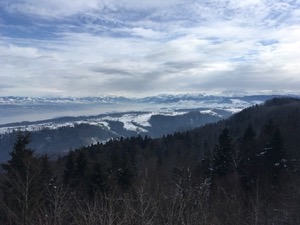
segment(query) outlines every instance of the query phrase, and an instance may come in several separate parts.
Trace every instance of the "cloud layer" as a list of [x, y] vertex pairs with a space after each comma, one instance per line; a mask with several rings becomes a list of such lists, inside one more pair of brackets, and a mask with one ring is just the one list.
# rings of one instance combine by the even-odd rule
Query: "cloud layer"
[[300, 1], [250, 0], [241, 1], [235, 0], [168, 0], [164, 1], [152, 0], [139, 1], [135, 0], [101, 0], [55, 0], [51, 1], [41, 0], [2, 0], [0, 4], [0, 95], [59, 96], [85, 96], [112, 95], [143, 96], [153, 94], [166, 93], [240, 90], [287, 90], [291, 92], [298, 92], [300, 84], [300, 75], [297, 69], [300, 61]]

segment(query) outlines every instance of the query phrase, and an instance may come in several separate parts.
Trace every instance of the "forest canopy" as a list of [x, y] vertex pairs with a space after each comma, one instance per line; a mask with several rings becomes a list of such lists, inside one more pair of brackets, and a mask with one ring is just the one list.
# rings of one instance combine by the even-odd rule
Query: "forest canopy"
[[52, 161], [45, 155], [38, 155], [27, 146], [31, 140], [29, 133], [20, 133], [10, 154], [10, 160], [1, 165], [4, 171], [0, 176], [1, 194], [0, 223], [20, 225], [43, 224], [129, 224], [184, 224], [188, 225], [207, 224], [299, 224], [300, 195], [299, 156], [300, 102], [292, 99], [275, 99], [261, 106], [255, 106], [248, 108], [226, 120], [185, 132], [171, 134], [155, 139], [143, 136], [115, 139], [104, 144], [100, 143], [71, 151], [64, 157]]

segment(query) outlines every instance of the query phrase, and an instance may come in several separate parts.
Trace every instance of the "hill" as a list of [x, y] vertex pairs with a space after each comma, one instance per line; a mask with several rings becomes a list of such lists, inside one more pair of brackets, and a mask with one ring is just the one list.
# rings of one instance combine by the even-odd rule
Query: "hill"
[[[240, 142], [247, 128], [250, 124], [255, 134], [257, 139], [264, 139], [265, 134], [271, 135], [272, 131], [277, 127], [280, 129], [287, 151], [292, 157], [299, 157], [299, 151], [300, 141], [299, 137], [300, 123], [300, 100], [292, 98], [275, 98], [260, 105], [256, 105], [245, 109], [227, 119], [225, 119], [216, 123], [210, 123], [198, 128], [184, 132], [178, 132], [164, 136], [160, 139], [152, 139], [149, 141], [149, 145], [158, 145], [154, 149], [165, 149], [165, 151], [174, 151], [174, 149], [182, 149], [183, 152], [193, 152], [197, 155], [198, 159], [201, 159], [205, 152], [211, 152], [215, 145], [222, 130], [226, 127], [230, 130], [230, 133], [236, 145]], [[114, 143], [119, 143], [119, 140], [113, 140], [105, 144], [93, 145], [90, 147], [82, 148], [88, 151], [98, 147], [102, 149], [110, 149], [110, 145]], [[130, 138], [128, 139], [122, 139], [125, 143], [135, 139], [134, 138]], [[261, 142], [265, 142], [268, 140], [261, 140]], [[168, 146], [164, 145], [169, 142]]]
[[186, 111], [179, 111], [163, 113], [141, 112], [116, 113], [85, 117], [66, 117], [50, 120], [34, 122], [24, 122], [20, 124], [11, 124], [0, 126], [0, 162], [7, 160], [16, 139], [19, 131], [27, 131], [31, 132], [31, 140], [30, 147], [36, 150], [36, 154], [47, 154], [51, 156], [65, 155], [69, 150], [93, 144], [102, 143], [112, 139], [142, 135], [143, 136], [147, 135], [154, 138], [162, 135], [179, 131], [183, 131], [204, 125], [208, 123], [219, 121], [220, 119], [228, 117], [232, 113], [222, 110], [211, 110], [201, 113], [201, 109]]
[[[14, 119], [21, 121], [27, 119], [30, 121], [16, 122], [7, 124], [0, 124], [0, 162], [7, 160], [10, 152], [17, 137], [18, 131], [30, 131], [32, 140], [29, 147], [36, 150], [37, 154], [46, 154], [53, 156], [63, 155], [71, 149], [75, 149], [83, 146], [87, 146], [92, 144], [103, 143], [111, 139], [123, 137], [124, 138], [141, 135], [155, 138], [172, 133], [185, 131], [202, 126], [208, 123], [213, 123], [222, 119], [226, 119], [234, 113], [252, 105], [258, 104], [275, 96], [272, 95], [232, 96], [213, 96], [198, 94], [186, 94], [184, 95], [163, 95], [137, 99], [133, 98], [111, 97], [64, 98], [37, 98], [15, 97], [0, 97], [0, 114], [3, 121]], [[76, 115], [82, 113], [95, 113], [95, 116], [63, 116], [58, 118], [34, 121], [30, 120], [35, 120], [49, 116], [69, 115]], [[119, 112], [99, 114], [105, 110], [116, 110], [122, 108], [124, 110], [128, 107], [132, 107], [140, 110], [125, 112]]]
[[57, 220], [64, 224], [154, 224], [219, 225], [223, 224], [238, 225], [242, 224], [293, 225], [299, 224], [300, 194], [299, 152], [300, 100], [292, 98], [275, 98], [260, 105], [256, 105], [243, 110], [227, 119], [191, 130], [165, 135], [160, 138], [151, 138], [147, 136], [114, 139], [104, 143], [98, 143], [69, 152], [68, 155], [55, 161], [50, 161], [45, 157], [36, 156], [28, 146], [30, 141], [26, 135], [19, 135], [10, 159], [3, 167], [4, 171], [0, 177], [3, 205], [0, 209], [0, 222], [17, 221], [30, 221], [30, 225], [40, 221], [45, 224], [57, 224]]

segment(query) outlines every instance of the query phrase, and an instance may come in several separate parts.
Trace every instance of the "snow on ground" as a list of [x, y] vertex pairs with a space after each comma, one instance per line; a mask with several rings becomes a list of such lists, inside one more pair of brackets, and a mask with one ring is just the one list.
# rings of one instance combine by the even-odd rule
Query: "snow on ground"
[[203, 114], [207, 114], [215, 116], [219, 116], [220, 118], [220, 115], [212, 110], [210, 109], [206, 110], [201, 110], [200, 113]]
[[0, 128], [0, 134], [10, 133], [18, 131], [38, 131], [46, 129], [54, 130], [52, 129], [58, 129], [62, 127], [74, 127], [81, 124], [87, 124], [96, 126], [100, 126], [110, 130], [109, 121], [118, 121], [124, 123], [124, 129], [141, 132], [147, 132], [147, 130], [141, 127], [149, 127], [152, 125], [148, 121], [154, 113], [144, 113], [140, 114], [134, 113], [128, 113], [130, 114], [125, 114], [119, 117], [108, 116], [96, 118], [91, 119], [89, 118], [85, 120], [77, 120], [77, 122], [75, 117], [73, 122], [66, 122], [56, 123], [52, 122], [48, 123], [38, 123], [30, 125], [5, 127]]
[[114, 115], [106, 116], [100, 116], [96, 118], [91, 118], [76, 120], [75, 116], [74, 121], [70, 122], [62, 122], [54, 123], [56, 122], [42, 123], [37, 123], [30, 125], [16, 126], [12, 126], [4, 127], [0, 128], [0, 134], [11, 133], [18, 131], [31, 131], [29, 132], [40, 131], [46, 129], [52, 130], [57, 129], [64, 127], [74, 127], [77, 125], [86, 124], [103, 127], [104, 128], [110, 130], [109, 121], [115, 121], [123, 123], [124, 129], [131, 131], [140, 132], [147, 132], [147, 127], [151, 127], [149, 121], [152, 115], [159, 115], [176, 116], [185, 114], [189, 111], [183, 112], [175, 112], [168, 109], [164, 109], [159, 112], [153, 112], [125, 113], [118, 117]]
[[[9, 126], [0, 128], [0, 134], [11, 133], [19, 130], [22, 131], [39, 131], [45, 129], [58, 129], [62, 127], [73, 127], [77, 125], [84, 124], [88, 124], [96, 126], [100, 126], [106, 129], [110, 130], [109, 121], [116, 121], [120, 122], [124, 124], [124, 129], [131, 131], [143, 132], [147, 132], [147, 127], [151, 127], [149, 121], [152, 115], [160, 115], [175, 116], [182, 115], [188, 113], [192, 109], [199, 109], [203, 108], [200, 113], [213, 115], [215, 116], [219, 116], [219, 114], [213, 110], [218, 109], [225, 110], [232, 113], [236, 113], [241, 111], [243, 109], [255, 104], [259, 104], [263, 102], [257, 101], [249, 102], [245, 101], [235, 98], [230, 98], [229, 101], [225, 101], [218, 99], [209, 99], [197, 101], [191, 100], [183, 100], [178, 102], [172, 103], [172, 102], [161, 104], [148, 104], [148, 109], [140, 110], [136, 110], [139, 112], [130, 112], [122, 114], [118, 117], [117, 114], [105, 115], [101, 115], [92, 118], [88, 117], [85, 119], [78, 119], [74, 116], [74, 121], [70, 122], [55, 122], [55, 121], [47, 123], [41, 122], [35, 122], [31, 125], [17, 126]], [[11, 99], [6, 99], [7, 102]], [[149, 106], [152, 107], [150, 110]]]
[[120, 122], [124, 124], [124, 129], [131, 131], [145, 132], [149, 132], [144, 128], [149, 127], [151, 127], [151, 124], [149, 122], [150, 118], [154, 115], [164, 115], [175, 116], [184, 114], [187, 112], [176, 112], [164, 111], [160, 111], [162, 112], [135, 113], [125, 114], [120, 117], [113, 117], [109, 116], [102, 118], [103, 120], [112, 121], [116, 121]]
[[[120, 117], [113, 117], [109, 116], [102, 118], [103, 120], [110, 121], [115, 121], [122, 122], [124, 125], [124, 129], [134, 131], [143, 132], [147, 132], [147, 130], [134, 124], [135, 123], [142, 126], [152, 126], [148, 123], [148, 119], [150, 119], [151, 115], [152, 114], [148, 115], [148, 114], [145, 115], [141, 114], [145, 117], [142, 117], [138, 114], [125, 114]], [[147, 118], [147, 120], [144, 119]]]
[[237, 113], [243, 110], [245, 108], [224, 108], [226, 109], [222, 109], [229, 112], [233, 114]]
[[229, 100], [233, 103], [232, 104], [238, 107], [241, 106], [246, 107], [250, 105], [248, 102], [238, 99], [231, 99]]

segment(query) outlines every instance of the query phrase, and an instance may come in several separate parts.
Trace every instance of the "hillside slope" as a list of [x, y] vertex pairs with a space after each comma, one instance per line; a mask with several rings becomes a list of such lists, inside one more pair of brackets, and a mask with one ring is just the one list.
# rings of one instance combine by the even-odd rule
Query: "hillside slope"
[[[299, 158], [300, 99], [275, 98], [262, 105], [250, 107], [234, 115], [228, 119], [192, 130], [165, 135], [161, 138], [152, 138], [145, 136], [113, 139], [105, 143], [98, 143], [69, 152], [66, 156], [50, 162], [47, 157], [40, 157], [26, 147], [29, 142], [27, 135], [20, 135], [10, 160], [2, 165], [3, 171], [0, 175], [0, 194], [4, 207], [0, 207], [0, 223], [7, 224], [22, 217], [20, 203], [28, 207], [27, 221], [40, 221], [44, 224], [56, 224], [53, 219], [57, 218], [64, 224], [86, 224], [88, 220], [95, 224], [146, 224], [203, 225], [241, 225], [265, 224], [270, 225], [300, 225], [300, 188]], [[26, 201], [20, 201], [20, 196], [26, 196]], [[77, 141], [71, 138], [64, 141]], [[160, 121], [169, 120], [163, 117]]]

